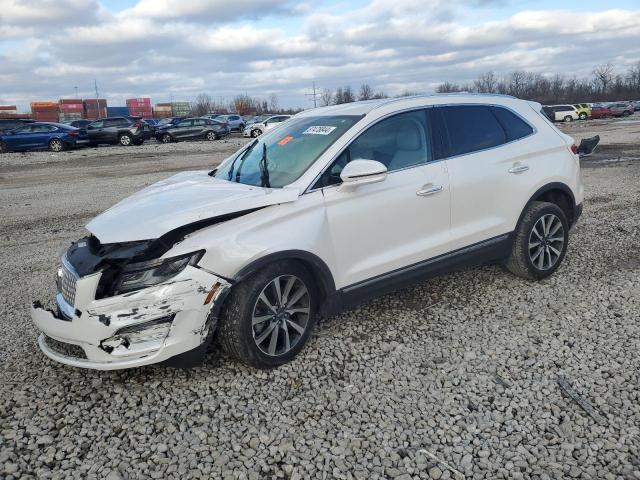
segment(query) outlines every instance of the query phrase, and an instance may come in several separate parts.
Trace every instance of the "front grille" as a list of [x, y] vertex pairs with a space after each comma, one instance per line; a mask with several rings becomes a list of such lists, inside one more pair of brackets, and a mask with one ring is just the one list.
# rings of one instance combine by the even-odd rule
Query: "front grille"
[[76, 274], [72, 271], [70, 266], [63, 260], [58, 272], [58, 289], [64, 299], [69, 305], [74, 306], [75, 304], [76, 283], [78, 278]]
[[45, 335], [45, 341], [48, 347], [55, 352], [62, 355], [74, 358], [87, 359], [86, 353], [83, 348], [78, 345], [71, 344], [59, 341]]

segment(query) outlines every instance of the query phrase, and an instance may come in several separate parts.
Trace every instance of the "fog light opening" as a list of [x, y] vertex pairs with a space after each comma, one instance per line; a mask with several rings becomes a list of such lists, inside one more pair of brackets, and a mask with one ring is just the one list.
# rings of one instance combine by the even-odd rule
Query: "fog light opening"
[[140, 324], [122, 328], [117, 331], [115, 335], [104, 340], [100, 343], [100, 347], [108, 353], [113, 353], [152, 348], [160, 348], [168, 335], [170, 330], [174, 315], [165, 317]]

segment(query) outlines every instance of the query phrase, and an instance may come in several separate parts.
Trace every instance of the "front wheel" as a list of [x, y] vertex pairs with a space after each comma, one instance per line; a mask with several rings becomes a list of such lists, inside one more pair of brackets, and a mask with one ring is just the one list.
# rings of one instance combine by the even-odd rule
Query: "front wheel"
[[587, 118], [587, 114], [585, 113], [581, 113], [579, 116], [580, 120], [586, 120]]
[[254, 138], [255, 138], [261, 135], [262, 132], [258, 129], [253, 129], [251, 132], [251, 137]]
[[564, 122], [572, 122], [573, 120], [574, 119], [570, 116], [567, 116], [564, 118]]
[[515, 231], [511, 254], [505, 265], [510, 272], [520, 277], [532, 280], [537, 280], [547, 277], [556, 271], [562, 262], [567, 251], [569, 226], [566, 216], [560, 207], [552, 203], [535, 201], [528, 206]]
[[299, 353], [306, 343], [314, 325], [317, 308], [318, 297], [313, 278], [303, 266], [296, 262], [285, 261], [269, 265], [233, 288], [222, 312], [219, 336], [223, 348], [228, 354], [244, 363], [257, 368], [271, 368], [279, 366], [290, 361]]
[[623, 117], [627, 117], [631, 115], [632, 114], [628, 111], [624, 111], [622, 114]]
[[55, 152], [59, 152], [63, 150], [64, 149], [64, 145], [62, 141], [54, 138], [50, 140], [48, 146], [49, 150]]
[[119, 136], [119, 143], [123, 146], [130, 146], [132, 143], [132, 139], [130, 135], [125, 133]]
[[218, 138], [218, 137], [215, 132], [211, 131], [208, 131], [205, 136], [206, 140], [211, 141], [217, 140]]
[[162, 135], [161, 139], [162, 143], [171, 143], [173, 140], [171, 135], [167, 133], [166, 133]]

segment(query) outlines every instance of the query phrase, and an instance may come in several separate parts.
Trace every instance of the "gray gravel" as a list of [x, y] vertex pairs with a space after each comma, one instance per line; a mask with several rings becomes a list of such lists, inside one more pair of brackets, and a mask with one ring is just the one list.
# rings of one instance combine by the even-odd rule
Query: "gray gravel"
[[[381, 298], [322, 322], [309, 345], [294, 363], [273, 371], [253, 371], [213, 352], [204, 367], [185, 371], [154, 366], [121, 372], [99, 372], [74, 369], [49, 361], [39, 352], [28, 312], [29, 302], [53, 296], [52, 280], [57, 254], [83, 233], [82, 224], [116, 200], [179, 169], [211, 167], [244, 140], [219, 143], [186, 144], [64, 153], [54, 158], [48, 153], [0, 156], [0, 260], [2, 266], [0, 320], [0, 478], [223, 478], [246, 479], [282, 478], [429, 479], [482, 478], [543, 479], [640, 479], [640, 162], [624, 162], [583, 171], [588, 195], [584, 216], [573, 233], [567, 258], [558, 273], [543, 282], [530, 283], [507, 274], [496, 266], [486, 266], [438, 278]], [[557, 385], [562, 376], [596, 415], [592, 416]]]

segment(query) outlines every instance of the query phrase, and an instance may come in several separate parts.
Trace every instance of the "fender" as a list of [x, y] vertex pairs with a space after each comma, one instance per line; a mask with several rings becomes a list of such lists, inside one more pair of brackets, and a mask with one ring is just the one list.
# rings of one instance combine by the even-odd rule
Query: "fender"
[[[521, 219], [525, 212], [527, 207], [537, 198], [549, 191], [554, 190], [560, 190], [567, 194], [571, 200], [571, 206], [574, 211], [578, 210], [578, 206], [575, 202], [575, 197], [570, 187], [564, 183], [558, 182], [553, 182], [543, 186], [536, 191], [525, 204], [522, 208], [521, 213], [516, 224], [517, 225], [520, 223]], [[568, 219], [571, 223], [575, 223], [575, 219], [576, 221], [575, 214], [573, 219]]]

